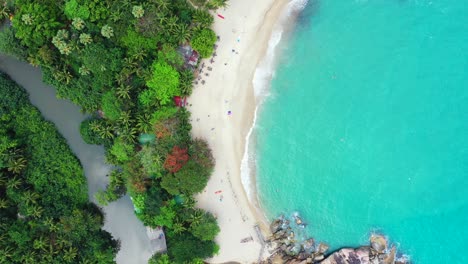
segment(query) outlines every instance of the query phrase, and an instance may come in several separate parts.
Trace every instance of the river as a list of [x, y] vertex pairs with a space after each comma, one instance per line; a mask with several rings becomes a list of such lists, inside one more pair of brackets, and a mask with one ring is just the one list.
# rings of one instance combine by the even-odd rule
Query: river
[[[105, 163], [104, 148], [100, 146], [86, 144], [82, 139], [79, 130], [80, 122], [85, 119], [86, 115], [80, 112], [80, 108], [67, 100], [57, 99], [54, 88], [43, 83], [40, 69], [13, 58], [0, 54], [0, 70], [8, 74], [15, 81], [29, 92], [30, 100], [41, 112], [46, 119], [54, 123], [59, 131], [67, 141], [69, 146], [81, 162], [88, 182], [88, 193], [90, 200], [95, 202], [94, 195], [99, 189], [104, 189], [109, 180], [106, 176], [111, 168]], [[103, 208], [105, 219], [104, 229], [111, 233], [115, 238], [121, 240], [121, 248], [116, 259], [117, 263], [134, 264], [146, 263], [152, 254], [152, 250], [159, 245], [151, 244], [146, 232], [146, 227], [138, 220], [133, 211], [133, 205], [127, 195]]]

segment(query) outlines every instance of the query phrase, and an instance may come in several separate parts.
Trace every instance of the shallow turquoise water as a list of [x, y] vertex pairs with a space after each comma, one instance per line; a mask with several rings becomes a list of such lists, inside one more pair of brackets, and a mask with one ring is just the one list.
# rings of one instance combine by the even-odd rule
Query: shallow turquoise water
[[282, 213], [300, 212], [309, 224], [306, 230], [308, 234], [331, 245], [335, 248], [366, 243], [370, 231], [382, 231], [417, 263], [468, 263], [468, 256], [465, 249], [468, 244], [468, 1], [442, 0], [437, 1], [415, 0], [333, 1], [317, 0], [310, 2], [299, 18], [298, 25], [283, 48], [279, 66], [270, 88], [270, 94], [261, 108], [255, 132], [258, 188], [260, 201], [270, 218]]

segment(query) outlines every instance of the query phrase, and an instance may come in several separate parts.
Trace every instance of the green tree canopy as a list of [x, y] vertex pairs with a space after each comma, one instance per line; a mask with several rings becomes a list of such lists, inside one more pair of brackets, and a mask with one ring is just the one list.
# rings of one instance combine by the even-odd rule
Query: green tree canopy
[[100, 87], [101, 89], [106, 88], [112, 87], [115, 76], [121, 69], [123, 66], [123, 53], [121, 49], [117, 48], [108, 48], [104, 45], [100, 43], [95, 44], [90, 44], [86, 46], [81, 55], [82, 65], [88, 69], [94, 76], [92, 79], [93, 85]]
[[[194, 76], [192, 69], [184, 67], [183, 58], [175, 49], [182, 43], [189, 43], [205, 58], [212, 54], [216, 36], [210, 28], [214, 18], [206, 8], [225, 5], [226, 0], [133, 0], [8, 0], [8, 11], [0, 6], [0, 18], [14, 12], [13, 26], [0, 33], [0, 49], [41, 67], [44, 81], [56, 88], [58, 98], [66, 98], [81, 106], [83, 111], [92, 114], [101, 109], [105, 114], [82, 123], [80, 131], [86, 142], [104, 144], [107, 162], [116, 166], [116, 173], [111, 174], [107, 189], [98, 193], [99, 200], [107, 204], [128, 192], [132, 196], [137, 215], [147, 226], [165, 225], [167, 237], [178, 235], [182, 244], [201, 244], [206, 253], [189, 256], [180, 248], [162, 262], [179, 263], [184, 259], [189, 263], [201, 263], [201, 259], [212, 254], [217, 248], [211, 240], [216, 235], [216, 226], [212, 218], [203, 219], [204, 211], [199, 209], [191, 217], [193, 195], [204, 188], [213, 169], [214, 161], [206, 142], [192, 139], [189, 111], [172, 103], [174, 96], [187, 96], [191, 93]], [[28, 221], [34, 220], [41, 232], [29, 232], [32, 226], [12, 225], [2, 228], [4, 210], [0, 212], [0, 263], [111, 263], [115, 247], [108, 247], [105, 232], [102, 236], [97, 226], [102, 220], [100, 214], [85, 206], [87, 195], [83, 173], [78, 161], [62, 145], [62, 138], [53, 136], [51, 127], [40, 122], [40, 113], [25, 106], [27, 95], [11, 89], [12, 96], [0, 96], [0, 104], [8, 106], [8, 110], [0, 110], [11, 118], [8, 122], [13, 125], [0, 132], [0, 192], [0, 209], [5, 208], [10, 221], [19, 215]], [[30, 247], [30, 251], [17, 251], [18, 257], [12, 262], [2, 242], [2, 230], [13, 230], [8, 235], [18, 248]], [[70, 232], [76, 232], [76, 236], [50, 237], [41, 222], [45, 216], [53, 217], [49, 228], [56, 231], [58, 225]], [[51, 242], [64, 244], [60, 254], [51, 253], [46, 257], [42, 253], [50, 248]], [[186, 203], [173, 204], [179, 197], [185, 197]], [[76, 212], [76, 219], [69, 217], [76, 209], [91, 213]], [[138, 142], [139, 135], [151, 140]], [[86, 236], [98, 239], [88, 241], [83, 241]], [[92, 227], [85, 226], [88, 219]]]
[[171, 66], [165, 62], [155, 61], [152, 66], [152, 74], [150, 79], [145, 83], [149, 88], [141, 93], [139, 98], [141, 103], [146, 106], [154, 105], [154, 100], [157, 99], [161, 105], [165, 105], [169, 103], [174, 96], [180, 95], [179, 84], [179, 73]]
[[143, 51], [143, 52], [152, 54], [153, 53], [155, 54], [156, 52], [158, 41], [156, 38], [147, 37], [137, 32], [132, 28], [128, 28], [126, 33], [120, 40], [124, 46], [128, 49], [128, 54], [133, 55]]
[[[0, 136], [0, 263], [87, 263], [91, 260], [97, 263], [112, 264], [119, 246], [109, 233], [101, 229], [104, 221], [102, 212], [94, 205], [88, 203], [87, 188], [83, 171], [78, 160], [67, 145], [65, 140], [58, 132], [53, 124], [43, 119], [38, 110], [29, 103], [27, 93], [13, 82], [4, 73], [0, 74]], [[18, 165], [19, 157], [25, 160], [20, 169]], [[11, 169], [11, 165], [16, 165], [16, 170]], [[13, 160], [17, 164], [10, 164]]]
[[198, 223], [191, 226], [190, 230], [194, 236], [204, 241], [209, 241], [214, 239], [218, 233], [219, 233], [220, 229], [215, 218], [214, 217], [211, 213], [206, 212]]
[[25, 49], [21, 45], [19, 40], [15, 38], [15, 33], [13, 28], [11, 27], [4, 27], [0, 32], [0, 52], [19, 58], [17, 59], [25, 60], [27, 57], [27, 53]]
[[133, 152], [133, 146], [130, 144], [126, 143], [123, 139], [119, 137], [114, 142], [110, 150], [110, 153], [116, 158], [118, 162], [124, 162], [130, 160], [132, 156]]
[[217, 39], [216, 34], [210, 29], [205, 28], [195, 33], [191, 41], [191, 45], [203, 58], [207, 58], [211, 56], [214, 50], [214, 45]]
[[191, 234], [187, 232], [183, 232], [168, 239], [168, 255], [171, 261], [175, 263], [180, 264], [190, 262], [198, 258], [204, 259], [212, 256], [216, 248], [214, 241], [203, 241], [195, 237]]
[[193, 194], [201, 192], [206, 185], [208, 181], [210, 174], [203, 167], [192, 160], [190, 160], [177, 172], [168, 174], [162, 178], [161, 185], [168, 192], [173, 195], [182, 194]]
[[65, 15], [70, 19], [79, 18], [84, 19], [88, 19], [90, 15], [90, 11], [88, 7], [89, 6], [79, 4], [77, 0], [70, 0], [66, 2], [64, 10]]
[[59, 10], [47, 5], [54, 5], [48, 1], [44, 1], [50, 3], [30, 3], [24, 0], [16, 3], [17, 10], [13, 19], [13, 25], [16, 31], [16, 37], [21, 40], [22, 44], [31, 47], [38, 47], [43, 45], [54, 36], [57, 30], [64, 26], [59, 20]]
[[122, 112], [122, 105], [120, 101], [113, 90], [111, 90], [103, 94], [102, 101], [102, 109], [106, 117], [111, 120], [117, 120], [120, 116]]

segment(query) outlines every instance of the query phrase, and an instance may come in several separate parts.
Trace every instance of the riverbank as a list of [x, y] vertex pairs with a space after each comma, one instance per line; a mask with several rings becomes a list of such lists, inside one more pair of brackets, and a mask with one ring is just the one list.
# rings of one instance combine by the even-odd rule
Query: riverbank
[[[241, 0], [229, 2], [229, 7], [225, 10], [217, 10], [222, 17], [215, 15], [214, 31], [219, 35], [218, 47], [212, 63], [209, 59], [203, 62], [205, 66], [190, 98], [188, 108], [192, 114], [193, 137], [205, 138], [209, 143], [216, 161], [214, 172], [204, 192], [197, 196], [198, 206], [211, 212], [216, 215], [221, 231], [216, 240], [220, 247], [220, 253], [208, 261], [215, 263], [234, 261], [244, 263], [250, 263], [258, 261], [263, 243], [254, 226], [258, 225], [263, 231], [267, 232], [266, 223], [262, 213], [258, 211], [258, 207], [248, 199], [241, 180], [241, 172], [240, 168], [247, 136], [249, 130], [252, 125], [256, 102], [252, 85], [255, 70], [261, 58], [265, 55], [273, 28], [289, 0], [273, 0], [253, 1]], [[241, 244], [241, 240], [248, 241]], [[207, 67], [212, 67], [211, 71]]]
[[[6, 73], [16, 82], [28, 91], [31, 103], [39, 109], [44, 118], [54, 123], [57, 129], [66, 140], [71, 149], [81, 162], [88, 184], [88, 194], [90, 201], [95, 202], [94, 195], [99, 189], [104, 189], [108, 182], [109, 165], [105, 164], [104, 147], [86, 144], [82, 139], [79, 130], [79, 124], [87, 117], [80, 112], [80, 108], [67, 100], [57, 99], [55, 89], [43, 83], [40, 69], [0, 53], [0, 70]], [[121, 246], [116, 258], [117, 263], [128, 263], [145, 264], [151, 256], [156, 245], [152, 244], [146, 233], [146, 229], [133, 212], [133, 205], [127, 196], [102, 208], [105, 218], [104, 229], [112, 234], [114, 238], [120, 240]]]

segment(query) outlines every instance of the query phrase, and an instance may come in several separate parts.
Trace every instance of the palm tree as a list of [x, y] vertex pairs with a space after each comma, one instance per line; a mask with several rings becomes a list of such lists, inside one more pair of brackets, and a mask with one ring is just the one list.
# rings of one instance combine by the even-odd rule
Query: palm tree
[[27, 264], [33, 264], [39, 262], [36, 259], [36, 255], [37, 255], [35, 251], [28, 251], [23, 255], [21, 257], [21, 262]]
[[133, 57], [131, 58], [135, 59], [135, 60], [140, 62], [144, 60], [148, 54], [143, 50], [139, 50], [131, 56]]
[[131, 115], [131, 111], [130, 110], [128, 111], [122, 111], [120, 116], [118, 120], [120, 124], [121, 124], [125, 127], [129, 127], [133, 122], [132, 121]]
[[7, 164], [8, 170], [16, 174], [20, 174], [21, 171], [25, 169], [26, 165], [26, 159], [22, 156], [21, 151], [20, 149], [11, 149], [8, 154], [8, 160]]
[[61, 82], [65, 82], [66, 84], [70, 84], [69, 83], [73, 78], [72, 74], [66, 69], [65, 68], [61, 70], [63, 71], [55, 71], [53, 74], [54, 78], [58, 81]]
[[61, 248], [67, 247], [68, 245], [68, 247], [72, 245], [72, 243], [62, 235], [58, 235], [56, 238], [56, 245], [57, 245]]
[[147, 133], [151, 131], [152, 127], [151, 122], [151, 115], [147, 114], [142, 114], [144, 115], [139, 115], [137, 118], [137, 122], [136, 127], [138, 130], [139, 131], [143, 133]]
[[42, 236], [38, 238], [39, 239], [34, 240], [33, 244], [33, 248], [38, 250], [42, 250], [46, 251], [47, 244], [47, 240]]
[[195, 226], [199, 224], [203, 218], [204, 212], [199, 209], [195, 209], [193, 213], [189, 215], [189, 221], [191, 226]]
[[159, 25], [164, 25], [166, 23], [167, 19], [168, 18], [164, 15], [166, 14], [161, 13], [157, 13], [156, 16], [157, 22], [158, 20]]
[[226, 8], [228, 4], [227, 3], [228, 0], [211, 0], [207, 3], [207, 7], [211, 9]]
[[48, 217], [44, 220], [44, 224], [48, 229], [49, 231], [53, 233], [58, 231], [59, 229], [58, 225], [54, 223], [54, 222], [53, 218], [49, 217]]
[[73, 79], [73, 75], [66, 69], [63, 69], [62, 76], [64, 77], [62, 77], [66, 84], [69, 84], [72, 79]]
[[136, 75], [140, 78], [144, 78], [144, 76], [148, 73], [141, 67], [136, 67], [134, 71]]
[[183, 44], [189, 42], [191, 37], [191, 32], [189, 29], [188, 25], [184, 24], [178, 24], [172, 31], [173, 35], [178, 44]]
[[27, 60], [29, 64], [30, 64], [34, 67], [38, 67], [40, 64], [40, 60], [38, 56], [36, 55], [31, 55], [29, 56], [28, 56]]
[[7, 188], [10, 189], [10, 188], [14, 189], [18, 189], [22, 183], [21, 179], [15, 177], [11, 179], [10, 179], [7, 184]]
[[4, 225], [0, 225], [0, 230], [2, 230], [2, 232], [0, 234], [0, 244], [4, 244], [2, 243], [5, 242], [9, 236], [7, 236], [6, 232], [4, 231], [8, 229], [8, 228], [6, 224], [2, 224]]
[[165, 26], [167, 30], [172, 31], [177, 27], [178, 23], [177, 24], [178, 20], [178, 17], [176, 16], [172, 16], [168, 19], [167, 20]]
[[36, 193], [32, 191], [28, 190], [23, 193], [22, 199], [25, 203], [29, 205], [30, 204], [34, 204], [38, 203], [36, 201], [39, 197], [40, 196]]
[[128, 10], [134, 5], [134, 1], [130, 0], [121, 0], [123, 1], [115, 2], [113, 3], [118, 3], [118, 7], [122, 8], [120, 9], [124, 9]]
[[0, 22], [4, 19], [8, 18], [9, 17], [9, 13], [10, 11], [7, 6], [6, 3], [4, 5], [0, 7]]
[[103, 128], [102, 124], [99, 121], [95, 120], [91, 122], [90, 123], [90, 129], [94, 132], [99, 133]]
[[98, 134], [101, 138], [106, 139], [110, 139], [114, 137], [113, 128], [111, 125], [107, 124], [105, 124], [96, 120], [95, 120], [90, 123], [90, 129], [94, 132]]
[[4, 176], [0, 171], [0, 186], [2, 186], [6, 184], [8, 180], [6, 176]]
[[164, 12], [168, 10], [169, 8], [169, 1], [167, 0], [155, 0], [158, 10], [160, 10]]
[[172, 227], [174, 234], [179, 234], [185, 231], [186, 229], [183, 225], [183, 223], [178, 221], [174, 223]]
[[123, 14], [122, 10], [112, 10], [114, 11], [110, 12], [109, 18], [112, 22], [116, 22], [120, 20], [123, 16]]
[[0, 209], [4, 209], [8, 208], [8, 200], [3, 198], [1, 198], [0, 201]]
[[40, 218], [42, 215], [43, 211], [44, 211], [42, 207], [37, 205], [33, 205], [27, 208], [27, 213], [28, 215], [33, 217], [34, 218]]
[[191, 28], [191, 29], [192, 32], [197, 33], [195, 32], [200, 32], [202, 30], [206, 28], [199, 24], [194, 26]]
[[188, 70], [185, 70], [181, 72], [180, 85], [179, 83], [180, 89], [183, 95], [189, 95], [191, 92], [193, 79], [194, 77], [192, 71]]
[[7, 246], [7, 247], [0, 249], [0, 263], [8, 263], [8, 261], [12, 256], [12, 251], [13, 251], [11, 247]]
[[116, 94], [118, 98], [123, 99], [125, 99], [129, 100], [130, 98], [130, 94], [131, 86], [127, 85], [120, 85], [116, 90]]
[[129, 143], [134, 143], [135, 141], [137, 132], [135, 128], [126, 127], [121, 131], [120, 136], [123, 140]]
[[42, 263], [52, 263], [54, 259], [54, 254], [56, 254], [59, 252], [54, 251], [53, 247], [49, 243], [49, 250], [45, 249], [44, 248], [44, 253], [41, 254], [42, 260], [41, 264]]
[[101, 130], [96, 133], [100, 134], [98, 135], [104, 139], [110, 139], [114, 137], [113, 129], [112, 126], [108, 125], [104, 125]]
[[196, 202], [194, 198], [192, 196], [188, 195], [184, 195], [183, 198], [184, 198], [183, 207], [188, 208], [192, 208], [194, 207]]
[[71, 247], [67, 250], [65, 250], [64, 255], [63, 259], [68, 263], [74, 262], [72, 261], [76, 258], [78, 250], [76, 248], [72, 247]]
[[96, 263], [88, 259], [83, 259], [78, 263], [81, 264], [89, 264]]
[[213, 17], [208, 11], [200, 9], [196, 9], [193, 15], [193, 23], [200, 25], [205, 28], [210, 27], [213, 23], [214, 19]]
[[124, 58], [123, 62], [124, 62], [125, 67], [130, 68], [130, 69], [134, 68], [138, 66], [138, 63], [132, 58]]
[[124, 68], [123, 68], [119, 74], [118, 72], [115, 76], [115, 78], [117, 82], [117, 84], [122, 85], [124, 85], [126, 82], [130, 77], [131, 73], [128, 72], [128, 69]]
[[54, 60], [54, 54], [50, 48], [46, 45], [44, 45], [38, 50], [37, 54], [40, 59], [44, 64], [48, 65], [52, 65], [52, 64]]

